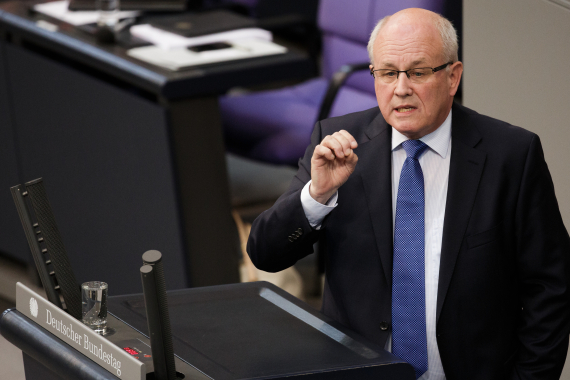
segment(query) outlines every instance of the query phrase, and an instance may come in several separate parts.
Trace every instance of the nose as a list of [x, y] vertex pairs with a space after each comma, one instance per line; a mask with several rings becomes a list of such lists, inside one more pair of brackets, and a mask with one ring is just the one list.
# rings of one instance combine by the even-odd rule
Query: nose
[[411, 96], [412, 94], [412, 89], [410, 86], [410, 80], [405, 72], [400, 72], [397, 79], [396, 83], [396, 87], [394, 91], [394, 95], [401, 97]]

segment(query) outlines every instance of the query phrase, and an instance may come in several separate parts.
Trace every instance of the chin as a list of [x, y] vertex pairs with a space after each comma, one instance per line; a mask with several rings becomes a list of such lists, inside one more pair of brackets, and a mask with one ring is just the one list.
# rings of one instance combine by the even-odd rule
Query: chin
[[416, 125], [407, 123], [397, 123], [397, 122], [393, 124], [389, 123], [389, 124], [393, 127], [399, 132], [411, 138], [410, 135], [417, 135], [421, 133], [422, 129], [422, 128]]

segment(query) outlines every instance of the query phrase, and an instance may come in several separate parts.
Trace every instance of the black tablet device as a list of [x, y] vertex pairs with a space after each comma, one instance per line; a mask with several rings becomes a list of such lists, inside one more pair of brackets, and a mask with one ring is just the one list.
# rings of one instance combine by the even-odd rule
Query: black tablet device
[[[187, 8], [187, 0], [120, 0], [120, 10], [136, 10], [159, 11], [181, 11]], [[96, 10], [96, 0], [70, 0], [68, 8], [71, 10]]]
[[172, 16], [162, 16], [157, 18], [153, 18], [149, 23], [154, 27], [187, 37], [192, 37], [245, 28], [255, 27], [257, 23], [253, 19], [227, 11], [221, 10], [196, 13], [185, 13]]

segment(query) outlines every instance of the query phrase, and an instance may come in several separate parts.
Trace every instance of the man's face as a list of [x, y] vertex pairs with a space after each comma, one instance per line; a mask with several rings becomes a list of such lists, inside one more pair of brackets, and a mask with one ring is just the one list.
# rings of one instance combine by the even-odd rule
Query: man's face
[[[400, 73], [398, 79], [393, 83], [384, 83], [380, 78], [375, 78], [375, 91], [380, 110], [386, 121], [397, 130], [409, 138], [418, 139], [436, 130], [445, 120], [448, 114], [461, 77], [462, 69], [462, 62], [456, 62], [447, 70], [442, 70], [430, 75], [427, 81], [423, 83], [412, 83], [405, 73]], [[383, 69], [404, 70], [423, 67], [435, 67], [445, 64], [442, 49], [442, 43], [439, 33], [428, 17], [412, 17], [402, 17], [398, 13], [389, 19], [387, 24], [381, 29], [375, 41], [373, 54], [374, 62], [374, 69]]]

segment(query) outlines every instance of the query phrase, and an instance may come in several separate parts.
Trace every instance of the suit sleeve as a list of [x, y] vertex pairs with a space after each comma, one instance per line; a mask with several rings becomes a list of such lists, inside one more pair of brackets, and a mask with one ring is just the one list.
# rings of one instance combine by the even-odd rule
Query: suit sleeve
[[519, 292], [523, 307], [518, 332], [520, 343], [520, 349], [513, 368], [512, 379], [559, 379], [566, 358], [570, 328], [570, 240], [560, 214], [552, 180], [545, 161], [539, 138], [535, 136], [530, 145], [526, 161], [518, 197], [516, 216], [517, 260], [519, 280]]
[[303, 209], [301, 201], [301, 190], [310, 179], [311, 159], [314, 149], [322, 141], [321, 125], [318, 121], [313, 130], [310, 144], [306, 150], [303, 158], [299, 160], [299, 168], [286, 193], [281, 196], [271, 208], [263, 212], [253, 223], [247, 245], [247, 251], [254, 265], [259, 269], [270, 272], [276, 272], [290, 267], [300, 259], [313, 252], [313, 245], [318, 239], [320, 232], [311, 228]]

